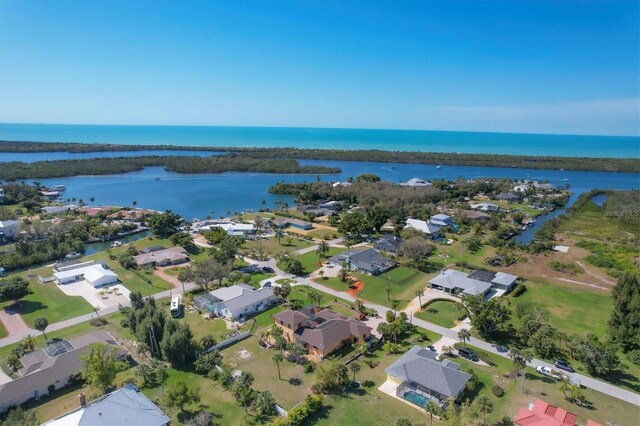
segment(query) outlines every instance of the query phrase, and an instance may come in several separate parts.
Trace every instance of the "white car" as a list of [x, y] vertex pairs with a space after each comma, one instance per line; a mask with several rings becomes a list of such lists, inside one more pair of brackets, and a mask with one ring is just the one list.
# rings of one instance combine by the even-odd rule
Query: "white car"
[[548, 367], [544, 366], [536, 366], [536, 371], [543, 375], [550, 377], [556, 380], [562, 380], [562, 375], [560, 374], [556, 371]]

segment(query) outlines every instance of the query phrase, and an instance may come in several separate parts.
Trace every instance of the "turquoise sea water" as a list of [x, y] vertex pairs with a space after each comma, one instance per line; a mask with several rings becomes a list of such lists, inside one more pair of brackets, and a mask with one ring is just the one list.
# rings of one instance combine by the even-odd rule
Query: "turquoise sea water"
[[256, 127], [165, 126], [83, 125], [23, 124], [0, 123], [0, 140], [51, 142], [76, 142], [130, 144], [166, 144], [184, 146], [286, 147], [309, 148], [397, 150], [407, 151], [477, 153], [630, 158], [640, 158], [640, 137], [546, 135], [526, 134], [435, 131], [350, 129], [284, 128]]

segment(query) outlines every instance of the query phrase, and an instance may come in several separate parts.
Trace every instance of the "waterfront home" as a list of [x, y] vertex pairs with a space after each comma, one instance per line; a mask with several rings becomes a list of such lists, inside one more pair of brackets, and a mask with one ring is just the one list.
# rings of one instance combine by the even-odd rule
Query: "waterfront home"
[[162, 248], [157, 250], [158, 247], [151, 247], [152, 251], [142, 252], [141, 254], [134, 256], [134, 261], [138, 267], [150, 266], [154, 267], [161, 266], [178, 265], [189, 261], [188, 254], [184, 248], [180, 247], [174, 247], [166, 249]]
[[41, 196], [45, 199], [49, 201], [55, 201], [59, 199], [60, 197], [60, 192], [56, 191], [42, 191], [41, 194]]
[[156, 426], [166, 426], [172, 420], [150, 400], [132, 384], [128, 384], [123, 387], [108, 394], [97, 398], [87, 404], [85, 393], [78, 394], [78, 407], [61, 416], [57, 417], [42, 424], [42, 426], [100, 426], [123, 425]]
[[436, 214], [429, 219], [428, 222], [435, 226], [444, 227], [454, 226], [455, 224], [454, 220], [448, 215], [444, 214]]
[[519, 202], [522, 200], [522, 196], [518, 194], [510, 192], [504, 192], [497, 194], [494, 198], [494, 199], [503, 201], [512, 202]]
[[417, 219], [409, 218], [406, 221], [405, 229], [415, 229], [423, 233], [425, 237], [432, 239], [437, 239], [440, 235], [440, 227], [430, 222], [425, 221]]
[[309, 355], [322, 359], [349, 343], [355, 343], [367, 341], [371, 335], [372, 328], [357, 320], [343, 316], [329, 309], [322, 309], [316, 306], [309, 306], [296, 311], [288, 309], [273, 315], [274, 320], [276, 325], [283, 330], [283, 336], [290, 342], [296, 342], [303, 345]]
[[328, 259], [328, 262], [333, 265], [340, 267], [345, 263], [347, 264], [350, 270], [374, 275], [378, 275], [387, 271], [395, 266], [396, 264], [394, 260], [382, 256], [379, 252], [372, 248], [355, 248], [341, 253]]
[[481, 221], [486, 221], [491, 219], [491, 216], [488, 214], [473, 210], [462, 210], [461, 209], [460, 214], [472, 220]]
[[376, 250], [391, 253], [396, 253], [399, 249], [403, 241], [402, 238], [389, 234], [382, 234], [379, 239], [375, 242], [374, 247]]
[[332, 185], [333, 188], [340, 187], [347, 187], [352, 185], [352, 183], [350, 182], [344, 181], [346, 182], [334, 182]]
[[395, 396], [424, 409], [430, 399], [442, 407], [451, 399], [455, 400], [465, 388], [472, 375], [459, 369], [459, 364], [444, 358], [442, 362], [436, 360], [437, 354], [419, 346], [414, 346], [385, 370], [387, 374], [387, 383], [396, 386]]
[[311, 213], [318, 217], [327, 216], [331, 216], [337, 214], [335, 210], [318, 206], [319, 205], [300, 205], [302, 206], [297, 206], [297, 210], [302, 213], [307, 214]]
[[144, 220], [148, 215], [152, 213], [151, 211], [143, 210], [125, 210], [123, 209], [111, 214], [107, 216], [110, 219], [115, 220], [119, 220], [127, 222], [139, 222]]
[[415, 177], [408, 180], [409, 181], [399, 183], [398, 185], [402, 186], [415, 187], [431, 187], [432, 183], [422, 179]]
[[0, 243], [4, 243], [6, 242], [15, 240], [19, 232], [20, 226], [20, 222], [15, 220], [5, 220], [0, 222]]
[[322, 202], [317, 205], [321, 208], [323, 208], [331, 210], [339, 210], [345, 202], [341, 201], [337, 201], [332, 201]]
[[55, 214], [55, 215], [67, 212], [67, 211], [76, 210], [78, 206], [72, 205], [64, 205], [60, 206], [45, 206], [40, 209], [46, 214]]
[[58, 285], [62, 285], [77, 282], [83, 280], [95, 288], [101, 287], [106, 285], [115, 284], [119, 282], [117, 274], [111, 270], [107, 269], [103, 264], [88, 262], [91, 264], [82, 263], [59, 268], [58, 271], [53, 273], [55, 280]]
[[260, 289], [256, 289], [247, 284], [238, 284], [227, 287], [223, 287], [209, 292], [196, 298], [194, 302], [200, 309], [207, 310], [215, 315], [242, 322], [251, 316], [263, 311], [277, 303], [279, 299], [275, 296], [272, 287], [264, 287]]
[[496, 205], [491, 203], [483, 202], [482, 203], [472, 204], [470, 204], [470, 207], [474, 210], [475, 210], [486, 213], [492, 213], [497, 212], [501, 209]]
[[19, 378], [0, 385], [0, 413], [13, 406], [17, 406], [31, 399], [37, 399], [67, 385], [75, 375], [82, 371], [83, 367], [82, 357], [93, 343], [105, 344], [115, 350], [118, 358], [124, 360], [127, 356], [127, 351], [117, 343], [114, 337], [104, 330], [98, 330], [84, 335], [66, 340], [59, 340], [52, 343], [42, 349], [24, 354], [21, 360], [23, 366], [18, 372]]
[[[514, 419], [514, 423], [519, 426], [575, 426], [577, 423], [577, 415], [559, 407], [550, 404], [538, 398], [534, 403], [530, 403], [528, 408], [521, 407], [516, 415]], [[585, 426], [601, 426], [600, 424], [589, 419]]]
[[313, 224], [309, 222], [298, 219], [292, 218], [279, 218], [272, 220], [272, 224], [276, 227], [281, 229], [289, 227], [295, 228], [303, 230], [309, 230], [313, 229]]

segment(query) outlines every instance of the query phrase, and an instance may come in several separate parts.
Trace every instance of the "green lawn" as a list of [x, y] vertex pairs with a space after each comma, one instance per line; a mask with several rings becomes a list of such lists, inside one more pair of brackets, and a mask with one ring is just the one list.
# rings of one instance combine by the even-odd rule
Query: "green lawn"
[[455, 302], [451, 301], [437, 301], [428, 305], [421, 311], [415, 313], [414, 315], [419, 318], [436, 324], [445, 327], [450, 328], [455, 326], [455, 322], [458, 318], [460, 312]]
[[253, 253], [258, 253], [258, 251], [261, 247], [266, 256], [273, 257], [278, 253], [298, 250], [315, 244], [305, 240], [286, 236], [280, 240], [280, 244], [276, 238], [265, 238], [258, 240], [246, 241], [241, 250], [243, 254], [249, 256]]
[[562, 222], [558, 231], [586, 238], [596, 239], [601, 242], [611, 241], [614, 242], [629, 242], [630, 235], [637, 241], [640, 237], [640, 229], [629, 225], [613, 217], [606, 217], [605, 213], [607, 205], [600, 207], [591, 201], [589, 201], [577, 212], [573, 216], [569, 216], [568, 220]]
[[8, 334], [8, 333], [3, 323], [1, 321], [0, 323], [0, 338], [3, 338], [7, 336]]
[[518, 210], [524, 213], [526, 213], [532, 217], [536, 217], [545, 213], [545, 211], [529, 207], [530, 202], [520, 202], [518, 203], [499, 200], [491, 200], [490, 202], [499, 206], [503, 209], [512, 210]]
[[[400, 266], [378, 276], [372, 276], [359, 273], [352, 273], [353, 276], [364, 283], [364, 288], [357, 297], [389, 307], [391, 307], [392, 301], [396, 300], [400, 302], [401, 310], [410, 301], [416, 297], [415, 292], [419, 290], [423, 292], [427, 283], [427, 274], [411, 268]], [[388, 298], [385, 288], [392, 288]]]
[[[146, 296], [161, 292], [169, 289], [171, 286], [168, 282], [150, 273], [147, 273], [141, 270], [126, 270], [120, 266], [120, 264], [115, 261], [101, 259], [106, 262], [109, 266], [118, 276], [123, 285], [131, 291], [140, 291], [144, 297]], [[147, 278], [151, 280], [151, 284], [146, 282]]]
[[308, 233], [307, 235], [318, 239], [329, 240], [341, 237], [344, 235], [333, 228], [331, 229], [316, 229]]
[[[526, 281], [527, 290], [521, 295], [515, 298], [511, 298], [511, 306], [514, 310], [517, 303], [527, 301], [542, 305], [548, 312], [547, 319], [550, 325], [567, 334], [575, 333], [582, 335], [586, 333], [592, 333], [603, 339], [607, 339], [607, 324], [612, 308], [612, 301], [611, 296], [581, 289], [574, 289], [552, 284], [545, 280]], [[514, 325], [516, 320], [514, 315]]]
[[[558, 382], [540, 375], [531, 367], [527, 368], [527, 378], [524, 386], [526, 393], [522, 393], [519, 382], [503, 377], [512, 370], [512, 364], [510, 360], [493, 354], [485, 355], [497, 366], [493, 367], [479, 365], [458, 357], [453, 360], [459, 363], [463, 369], [472, 368], [476, 373], [481, 384], [474, 392], [468, 393], [464, 396], [473, 397], [483, 395], [489, 397], [494, 405], [493, 413], [487, 416], [488, 423], [493, 424], [501, 419], [505, 415], [514, 416], [519, 407], [526, 407], [529, 402], [539, 398], [577, 414], [579, 423], [584, 425], [589, 418], [603, 424], [615, 424], [628, 425], [635, 424], [637, 420], [637, 407], [607, 395], [588, 389], [583, 389], [588, 400], [592, 405], [588, 407], [581, 407], [566, 400], [558, 388]], [[491, 392], [491, 387], [495, 384], [499, 384], [504, 388], [505, 394], [500, 398], [494, 396]], [[476, 352], [481, 352], [476, 347]]]
[[303, 269], [305, 274], [309, 274], [316, 270], [320, 268], [322, 263], [326, 261], [330, 257], [334, 256], [345, 251], [345, 248], [335, 247], [330, 247], [326, 258], [321, 258], [316, 254], [315, 250], [301, 255], [298, 258], [302, 264]]
[[6, 302], [0, 303], [0, 310], [9, 307], [18, 312], [26, 323], [31, 326], [34, 319], [40, 316], [46, 317], [50, 324], [92, 312], [92, 306], [79, 296], [68, 296], [61, 291], [55, 283], [40, 283], [36, 277], [37, 275], [50, 276], [52, 272], [51, 268], [45, 267], [16, 274], [28, 280], [31, 293], [16, 303], [10, 301]]
[[[437, 249], [430, 258], [431, 260], [441, 262], [445, 265], [454, 264], [458, 262], [465, 262], [470, 265], [483, 266], [483, 259], [495, 252], [495, 249], [489, 246], [483, 246], [475, 252], [469, 252], [464, 244], [464, 241], [469, 238], [469, 234], [464, 236], [459, 236], [459, 241], [455, 241], [450, 245], [436, 245]], [[438, 254], [446, 254], [447, 258], [440, 258]]]

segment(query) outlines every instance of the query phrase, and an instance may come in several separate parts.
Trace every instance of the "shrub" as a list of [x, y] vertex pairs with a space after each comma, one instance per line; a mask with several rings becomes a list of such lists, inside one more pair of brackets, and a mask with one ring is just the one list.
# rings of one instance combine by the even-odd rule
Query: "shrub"
[[315, 367], [313, 363], [311, 362], [307, 362], [304, 366], [304, 372], [307, 373], [312, 373], [315, 369]]
[[640, 366], [640, 349], [637, 349], [632, 351], [627, 354], [628, 359], [634, 364]]
[[517, 297], [522, 294], [527, 290], [526, 285], [523, 283], [516, 283], [513, 289], [510, 293], [510, 296], [513, 297]]
[[492, 386], [491, 391], [494, 396], [498, 397], [502, 397], [504, 394], [504, 390], [500, 385], [496, 384], [497, 385]]

